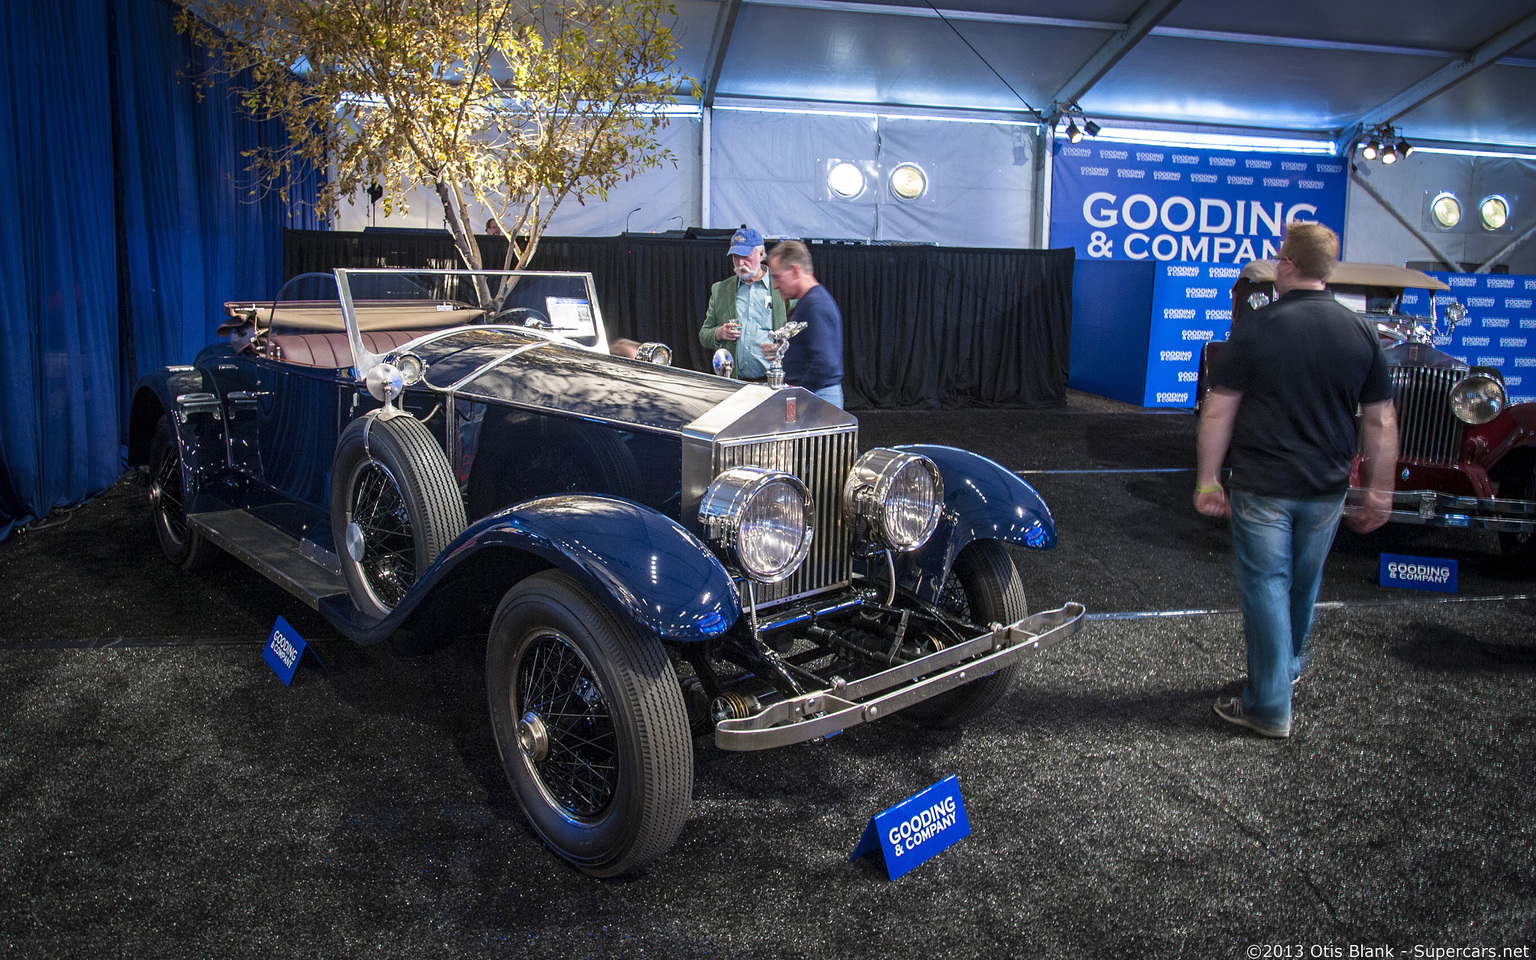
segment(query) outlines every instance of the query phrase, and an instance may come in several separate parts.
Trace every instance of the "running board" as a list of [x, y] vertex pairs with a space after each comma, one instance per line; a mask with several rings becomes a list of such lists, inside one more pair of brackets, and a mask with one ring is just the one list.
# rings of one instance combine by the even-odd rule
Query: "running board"
[[[347, 586], [339, 571], [333, 572], [305, 553], [316, 553], [312, 544], [297, 540], [241, 509], [188, 514], [186, 522], [209, 541], [235, 557], [313, 608], [319, 611], [322, 600], [338, 595], [346, 598]], [[319, 551], [321, 559], [335, 559]]]

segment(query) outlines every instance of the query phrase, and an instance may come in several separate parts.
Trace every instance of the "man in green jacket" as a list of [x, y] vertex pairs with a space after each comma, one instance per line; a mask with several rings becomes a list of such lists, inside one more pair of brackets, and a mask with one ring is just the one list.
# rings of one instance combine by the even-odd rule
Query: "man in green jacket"
[[784, 325], [787, 315], [786, 302], [772, 285], [764, 260], [765, 251], [762, 235], [756, 230], [743, 226], [732, 235], [729, 254], [735, 271], [734, 275], [713, 285], [704, 322], [699, 333], [700, 343], [711, 352], [725, 346], [733, 355], [736, 378], [747, 381], [765, 380], [771, 360], [764, 356], [762, 346], [770, 341], [769, 334]]

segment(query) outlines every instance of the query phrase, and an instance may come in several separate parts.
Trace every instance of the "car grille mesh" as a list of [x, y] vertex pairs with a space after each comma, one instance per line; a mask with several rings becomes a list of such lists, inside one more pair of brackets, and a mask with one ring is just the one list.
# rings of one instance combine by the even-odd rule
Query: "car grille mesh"
[[1406, 459], [1453, 462], [1457, 459], [1465, 426], [1452, 414], [1449, 402], [1450, 390], [1463, 374], [1455, 368], [1417, 367], [1396, 366], [1391, 371], [1396, 409], [1399, 422], [1399, 456]]
[[716, 448], [715, 473], [738, 466], [749, 465], [784, 471], [799, 477], [810, 490], [815, 510], [815, 532], [808, 557], [793, 576], [777, 584], [753, 586], [760, 607], [820, 592], [848, 583], [851, 575], [851, 533], [841, 511], [842, 488], [855, 462], [857, 451], [856, 426], [845, 430], [780, 439], [719, 444]]

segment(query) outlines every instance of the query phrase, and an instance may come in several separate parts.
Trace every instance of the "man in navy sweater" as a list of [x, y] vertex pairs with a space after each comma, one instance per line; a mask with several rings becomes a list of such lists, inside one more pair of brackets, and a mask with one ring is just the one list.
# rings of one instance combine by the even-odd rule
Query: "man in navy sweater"
[[[804, 322], [807, 327], [790, 341], [783, 362], [786, 383], [808, 389], [823, 399], [841, 408], [843, 404], [843, 335], [841, 314], [832, 296], [816, 279], [809, 250], [804, 243], [788, 240], [777, 244], [768, 256], [768, 268], [775, 288], [787, 300], [798, 300], [790, 318], [793, 322]], [[770, 343], [762, 350], [771, 359], [777, 345]]]

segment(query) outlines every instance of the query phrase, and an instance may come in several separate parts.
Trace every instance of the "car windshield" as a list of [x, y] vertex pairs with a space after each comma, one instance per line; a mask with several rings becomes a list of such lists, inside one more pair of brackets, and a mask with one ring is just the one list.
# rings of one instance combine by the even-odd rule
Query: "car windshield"
[[419, 329], [426, 330], [471, 324], [501, 324], [533, 329], [592, 347], [601, 346], [601, 319], [588, 273], [568, 273], [377, 270], [337, 270], [336, 279], [342, 304], [349, 307], [362, 331]]

